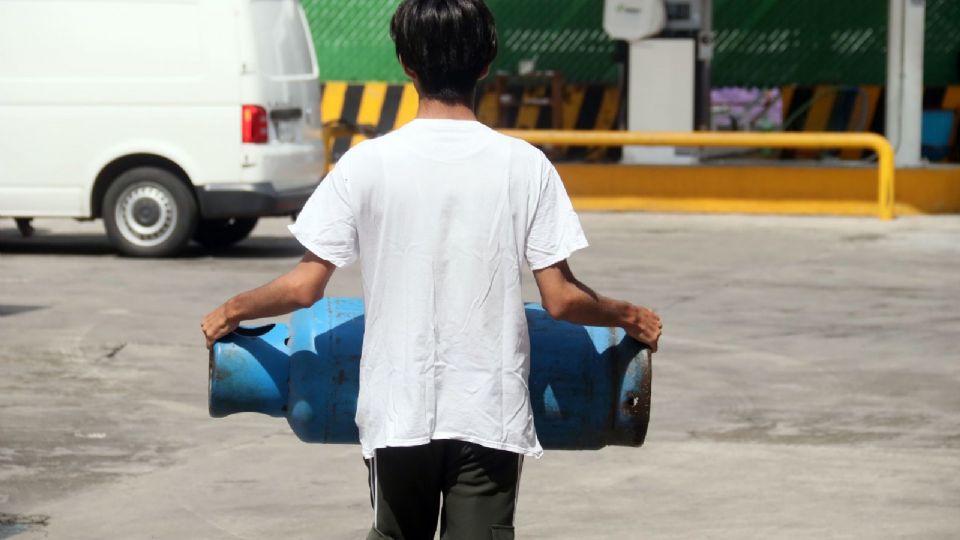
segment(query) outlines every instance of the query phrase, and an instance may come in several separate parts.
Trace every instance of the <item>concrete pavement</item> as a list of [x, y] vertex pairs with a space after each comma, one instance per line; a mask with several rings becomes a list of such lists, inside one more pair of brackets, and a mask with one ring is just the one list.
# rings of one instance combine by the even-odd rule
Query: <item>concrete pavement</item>
[[[577, 276], [601, 292], [642, 303], [661, 311], [666, 330], [655, 363], [653, 417], [645, 448], [610, 448], [596, 452], [552, 452], [525, 467], [517, 524], [519, 538], [957, 538], [960, 526], [960, 217], [902, 218], [890, 224], [868, 219], [586, 214], [582, 216], [592, 246], [571, 259]], [[282, 420], [247, 415], [215, 420], [206, 416], [206, 357], [198, 327], [200, 316], [231, 294], [264, 282], [293, 265], [302, 250], [284, 232], [285, 219], [264, 220], [250, 240], [214, 257], [197, 249], [170, 261], [131, 260], [114, 256], [98, 224], [38, 220], [39, 237], [21, 241], [10, 223], [0, 221], [0, 438], [0, 537], [71, 539], [361, 538], [370, 521], [365, 469], [356, 446], [308, 445], [298, 442]], [[353, 268], [336, 273], [330, 295], [360, 295], [359, 271]], [[530, 277], [524, 282], [527, 300], [538, 299]]]

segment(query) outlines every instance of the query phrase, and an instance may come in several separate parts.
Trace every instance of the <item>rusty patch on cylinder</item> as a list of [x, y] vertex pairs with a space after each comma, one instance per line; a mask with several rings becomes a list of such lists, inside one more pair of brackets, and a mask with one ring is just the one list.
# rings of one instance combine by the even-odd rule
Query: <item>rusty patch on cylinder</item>
[[232, 375], [229, 370], [224, 368], [224, 362], [217, 362], [216, 356], [211, 348], [209, 355], [209, 373], [208, 377], [210, 381], [223, 381], [229, 379]]
[[623, 409], [627, 415], [637, 417], [648, 414], [649, 408], [642, 393], [634, 391], [628, 392], [622, 405]]

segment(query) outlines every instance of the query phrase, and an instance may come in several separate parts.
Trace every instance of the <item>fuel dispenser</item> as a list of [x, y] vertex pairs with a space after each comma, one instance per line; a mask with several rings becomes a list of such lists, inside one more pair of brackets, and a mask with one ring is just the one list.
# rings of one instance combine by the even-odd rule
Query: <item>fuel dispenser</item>
[[[612, 39], [625, 41], [626, 54], [624, 59], [624, 97], [627, 130], [635, 131], [660, 131], [683, 132], [710, 128], [709, 65], [712, 57], [711, 0], [606, 0], [604, 7], [604, 29]], [[623, 162], [633, 164], [674, 164], [689, 163], [697, 159], [688, 152], [666, 147], [624, 147]]]

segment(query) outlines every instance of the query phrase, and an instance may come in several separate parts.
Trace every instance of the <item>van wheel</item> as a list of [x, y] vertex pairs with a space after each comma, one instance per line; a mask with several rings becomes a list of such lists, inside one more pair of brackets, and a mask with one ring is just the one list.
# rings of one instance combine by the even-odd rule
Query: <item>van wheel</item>
[[214, 249], [228, 247], [248, 237], [256, 226], [258, 218], [236, 218], [201, 220], [198, 225], [193, 237], [200, 244], [209, 249]]
[[107, 233], [112, 243], [124, 254], [145, 257], [160, 257], [173, 255], [181, 250], [188, 242], [197, 226], [198, 217], [197, 204], [190, 190], [181, 179], [166, 170], [154, 167], [138, 167], [127, 171], [117, 177], [106, 191], [103, 203], [103, 217]]

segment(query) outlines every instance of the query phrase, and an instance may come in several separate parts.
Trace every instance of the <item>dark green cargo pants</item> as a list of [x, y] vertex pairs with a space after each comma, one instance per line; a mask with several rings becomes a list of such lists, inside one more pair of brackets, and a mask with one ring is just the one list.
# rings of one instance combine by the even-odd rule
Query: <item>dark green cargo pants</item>
[[390, 447], [376, 450], [374, 458], [365, 461], [368, 467], [374, 525], [366, 540], [433, 540], [439, 516], [441, 540], [512, 540], [514, 536], [513, 522], [523, 456], [507, 451], [490, 449], [471, 443], [452, 440], [435, 440], [425, 445], [410, 447]]

